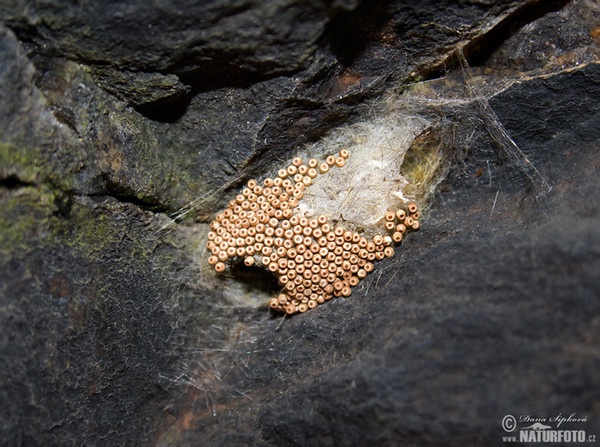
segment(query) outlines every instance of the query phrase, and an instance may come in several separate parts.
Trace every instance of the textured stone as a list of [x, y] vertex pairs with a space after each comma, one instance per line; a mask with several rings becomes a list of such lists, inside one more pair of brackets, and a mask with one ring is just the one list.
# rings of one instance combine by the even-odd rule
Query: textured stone
[[[357, 4], [343, 1], [325, 4], [298, 2], [214, 2], [200, 5], [148, 6], [145, 2], [78, 6], [55, 0], [38, 9], [26, 1], [16, 0], [0, 5], [6, 22], [26, 48], [16, 49], [16, 60], [30, 71], [26, 77], [11, 80], [20, 84], [6, 89], [29, 88], [42, 99], [34, 113], [44, 116], [44, 127], [32, 126], [26, 140], [8, 132], [3, 140], [28, 153], [36, 149], [46, 165], [57, 165], [56, 152], [68, 153], [64, 166], [54, 166], [52, 172], [66, 172], [61, 188], [89, 194], [108, 194], [152, 208], [175, 210], [199, 196], [209, 195], [215, 188], [228, 188], [240, 175], [261, 176], [272, 162], [295, 150], [298, 145], [318, 139], [334, 126], [368, 111], [368, 101], [397, 82], [428, 73], [426, 67], [440, 63], [456, 45], [485, 33], [485, 27], [519, 12], [519, 6], [528, 2], [457, 3], [442, 10], [429, 3], [416, 6]], [[456, 30], [422, 27], [421, 23], [445, 23], [457, 16]], [[215, 195], [205, 205], [212, 212], [222, 206]], [[32, 114], [22, 113], [11, 120], [32, 120]], [[10, 31], [6, 39], [16, 39]]]
[[80, 61], [125, 67], [141, 71], [172, 72], [193, 76], [197, 74], [203, 81], [210, 80], [220, 84], [234, 73], [241, 73], [245, 75], [272, 76], [295, 71], [307, 63], [307, 59], [317, 50], [318, 40], [331, 17], [356, 6], [357, 1], [345, 0], [330, 2], [298, 2], [287, 0], [268, 2], [236, 0], [201, 2], [185, 1], [150, 5], [142, 1], [123, 3], [117, 1], [79, 5], [59, 0], [46, 2], [43, 8], [32, 8], [30, 1], [4, 2], [3, 13], [9, 23], [25, 32], [35, 29], [35, 33], [28, 34], [33, 41], [48, 43], [51, 49]]

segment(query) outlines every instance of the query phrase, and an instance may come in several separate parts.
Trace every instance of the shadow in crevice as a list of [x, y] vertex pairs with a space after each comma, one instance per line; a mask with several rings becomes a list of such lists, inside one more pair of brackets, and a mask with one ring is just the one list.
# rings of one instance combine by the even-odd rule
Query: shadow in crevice
[[281, 76], [289, 76], [294, 72], [277, 72], [265, 74], [242, 70], [226, 63], [214, 67], [207, 66], [191, 71], [178, 72], [177, 68], [173, 68], [173, 73], [177, 74], [181, 83], [189, 86], [189, 90], [184, 94], [179, 95], [148, 104], [138, 105], [133, 106], [138, 112], [150, 120], [166, 123], [176, 123], [187, 111], [189, 104], [196, 95], [219, 89], [249, 89], [252, 85]]
[[436, 79], [445, 76], [450, 73], [461, 69], [465, 61], [472, 68], [484, 66], [487, 62], [503, 44], [525, 26], [532, 23], [548, 14], [559, 10], [571, 1], [569, 0], [535, 0], [519, 6], [487, 32], [471, 38], [466, 35], [460, 38], [465, 43], [462, 47], [458, 45], [455, 51], [439, 63], [421, 68], [418, 73], [419, 79], [424, 81]]
[[0, 178], [0, 188], [5, 188], [10, 190], [14, 190], [34, 185], [34, 183], [25, 181], [21, 179], [15, 174], [11, 174], [5, 177]]
[[266, 270], [255, 265], [250, 267], [246, 266], [243, 262], [236, 262], [231, 268], [231, 272], [238, 282], [245, 285], [249, 291], [258, 291], [266, 294], [273, 295], [281, 289], [276, 278]]
[[570, 0], [555, 0], [551, 1], [540, 0], [526, 3], [488, 32], [473, 40], [467, 44], [463, 50], [465, 56], [470, 66], [480, 66], [484, 64], [501, 45], [518, 31], [526, 25], [535, 21], [541, 18], [547, 14], [559, 10], [569, 3]]
[[329, 44], [330, 48], [342, 65], [350, 65], [367, 47], [372, 41], [377, 39], [377, 35], [392, 17], [392, 12], [390, 7], [391, 1], [388, 0], [379, 2], [364, 2], [359, 7], [352, 11], [341, 14], [330, 21], [327, 26], [324, 37]]
[[149, 104], [138, 105], [132, 107], [138, 112], [145, 117], [153, 121], [164, 123], [175, 123], [186, 113], [189, 105], [194, 94], [189, 93], [175, 98], [170, 98], [166, 100]]

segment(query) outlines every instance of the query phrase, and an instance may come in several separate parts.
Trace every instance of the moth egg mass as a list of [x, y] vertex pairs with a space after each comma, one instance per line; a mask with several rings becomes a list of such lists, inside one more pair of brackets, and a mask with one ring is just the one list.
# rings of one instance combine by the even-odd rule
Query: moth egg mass
[[[419, 229], [419, 203], [424, 203], [441, 178], [441, 154], [435, 144], [419, 141], [419, 136], [426, 134], [431, 124], [424, 118], [413, 116], [402, 118], [381, 118], [339, 129], [322, 141], [308, 148], [283, 166], [277, 166], [274, 178], [268, 177], [262, 181], [250, 180], [211, 224], [207, 245], [210, 255], [207, 262], [218, 273], [223, 273], [226, 268], [242, 264], [247, 268], [263, 268], [277, 278], [280, 292], [268, 302], [272, 311], [290, 314], [306, 312], [334, 298], [351, 296], [353, 289], [372, 272], [374, 262], [394, 255], [394, 247], [403, 241], [406, 233]], [[224, 231], [229, 235], [227, 241], [221, 235]]]

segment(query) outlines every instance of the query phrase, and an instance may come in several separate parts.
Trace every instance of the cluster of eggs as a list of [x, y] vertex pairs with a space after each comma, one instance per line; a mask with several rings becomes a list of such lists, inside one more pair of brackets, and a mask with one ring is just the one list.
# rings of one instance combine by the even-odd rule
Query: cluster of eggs
[[349, 155], [348, 151], [342, 149], [337, 156], [330, 156], [322, 163], [312, 157], [305, 165], [301, 157], [294, 158], [291, 165], [279, 171], [277, 178], [267, 178], [260, 184], [254, 180], [248, 181], [247, 185], [210, 224], [211, 230], [208, 234], [207, 248], [211, 253], [207, 261], [219, 272], [226, 270], [226, 263], [243, 261], [246, 266], [260, 265], [276, 275], [283, 290], [277, 297], [271, 299], [270, 306], [273, 310], [292, 314], [306, 311], [334, 297], [349, 296], [352, 289], [373, 270], [373, 262], [394, 255], [393, 244], [401, 242], [404, 232], [419, 229], [417, 204], [411, 202], [403, 209], [387, 212], [384, 217], [386, 233], [368, 239], [339, 225], [332, 227], [326, 215], [304, 216], [294, 213], [307, 188], [319, 174], [324, 174], [334, 167], [343, 168]]

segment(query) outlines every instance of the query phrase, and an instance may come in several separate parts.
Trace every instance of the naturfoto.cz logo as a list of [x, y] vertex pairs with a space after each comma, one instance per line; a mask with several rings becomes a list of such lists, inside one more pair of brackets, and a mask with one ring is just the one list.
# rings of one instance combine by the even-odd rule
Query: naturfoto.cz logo
[[510, 436], [503, 436], [503, 441], [508, 443], [512, 442], [527, 443], [596, 443], [596, 435], [587, 433], [584, 429], [581, 429], [581, 424], [588, 422], [587, 416], [577, 416], [575, 412], [566, 416], [560, 413], [558, 415], [547, 417], [536, 417], [529, 415], [521, 415], [517, 417], [513, 415], [509, 414], [503, 417], [501, 424], [504, 431], [511, 434]]

